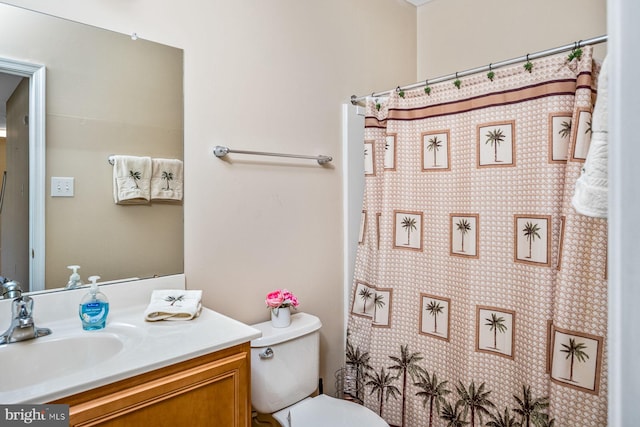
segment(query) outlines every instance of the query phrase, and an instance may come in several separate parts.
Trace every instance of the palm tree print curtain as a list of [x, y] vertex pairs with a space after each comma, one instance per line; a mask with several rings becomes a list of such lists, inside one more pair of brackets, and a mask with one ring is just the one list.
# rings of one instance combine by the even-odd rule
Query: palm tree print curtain
[[585, 49], [495, 71], [490, 76], [478, 75], [413, 91], [393, 93], [386, 101], [371, 99], [367, 105], [364, 149], [366, 182], [362, 229], [351, 296], [346, 358], [348, 378], [344, 393], [382, 415], [392, 426], [606, 426], [606, 330], [607, 326], [606, 221], [577, 214], [570, 201], [589, 148], [592, 110], [596, 100], [599, 65], [592, 60], [592, 48]]

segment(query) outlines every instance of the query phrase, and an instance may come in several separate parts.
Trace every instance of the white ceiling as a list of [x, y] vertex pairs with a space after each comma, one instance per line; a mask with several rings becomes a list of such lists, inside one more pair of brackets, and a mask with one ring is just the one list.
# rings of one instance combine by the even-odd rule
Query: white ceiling
[[408, 2], [416, 6], [420, 6], [427, 3], [433, 0], [405, 0]]

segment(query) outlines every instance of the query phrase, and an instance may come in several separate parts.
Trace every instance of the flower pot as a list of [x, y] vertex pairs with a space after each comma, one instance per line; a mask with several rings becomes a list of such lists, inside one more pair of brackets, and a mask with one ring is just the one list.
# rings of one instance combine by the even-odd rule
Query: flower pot
[[291, 322], [291, 318], [290, 307], [283, 307], [275, 309], [271, 309], [271, 322], [273, 327], [277, 328], [281, 328], [288, 327]]

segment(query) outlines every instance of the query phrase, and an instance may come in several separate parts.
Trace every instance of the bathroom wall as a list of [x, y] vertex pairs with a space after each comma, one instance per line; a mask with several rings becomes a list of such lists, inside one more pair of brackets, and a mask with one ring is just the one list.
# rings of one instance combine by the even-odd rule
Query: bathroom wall
[[608, 25], [610, 38], [609, 109], [609, 218], [609, 331], [608, 335], [609, 373], [608, 381], [609, 393], [609, 426], [634, 426], [640, 418], [640, 386], [640, 372], [635, 355], [640, 352], [640, 343], [637, 326], [640, 322], [640, 313], [637, 303], [640, 299], [640, 247], [637, 242], [640, 238], [640, 228], [636, 227], [640, 211], [640, 193], [638, 163], [640, 152], [635, 124], [640, 113], [640, 86], [636, 84], [638, 71], [640, 67], [640, 50], [636, 48], [640, 35], [640, 3], [636, 0], [610, 0], [608, 4]]
[[[193, 0], [187, 3], [140, 0], [133, 2], [62, 0], [47, 3], [39, 0], [15, 0], [7, 2], [98, 26], [183, 48], [185, 63], [185, 271], [188, 288], [204, 290], [204, 305], [250, 324], [269, 319], [263, 300], [267, 292], [283, 286], [297, 294], [302, 303], [301, 310], [318, 315], [323, 322], [321, 371], [327, 394], [334, 391], [334, 372], [343, 364], [344, 354], [342, 215], [341, 105], [350, 97], [414, 82], [416, 73], [416, 9], [404, 0], [240, 1]], [[219, 144], [238, 149], [332, 155], [335, 161], [325, 168], [308, 161], [230, 155], [230, 162], [213, 157], [212, 148]]]
[[[607, 0], [549, 0], [527, 1], [501, 0], [433, 0], [417, 9], [418, 36], [417, 47], [417, 79], [432, 78], [513, 58], [586, 39], [607, 33]], [[601, 59], [605, 56], [606, 43], [596, 47], [595, 57]]]

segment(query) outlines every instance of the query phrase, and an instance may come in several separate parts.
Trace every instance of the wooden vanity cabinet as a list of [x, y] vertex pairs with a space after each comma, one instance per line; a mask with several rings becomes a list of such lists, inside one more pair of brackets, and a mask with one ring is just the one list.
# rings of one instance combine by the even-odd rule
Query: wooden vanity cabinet
[[70, 405], [70, 426], [130, 427], [147, 426], [180, 427], [249, 427], [251, 423], [250, 380], [250, 344], [245, 343], [207, 355], [192, 359], [51, 402]]

